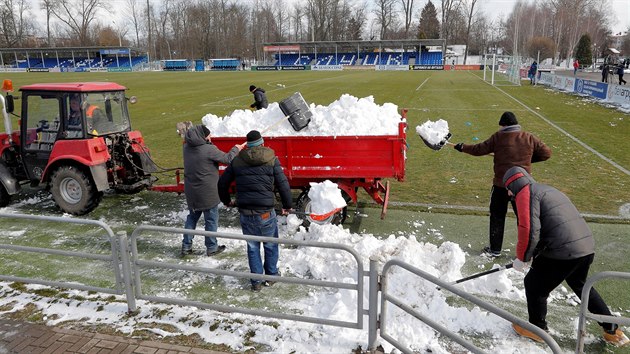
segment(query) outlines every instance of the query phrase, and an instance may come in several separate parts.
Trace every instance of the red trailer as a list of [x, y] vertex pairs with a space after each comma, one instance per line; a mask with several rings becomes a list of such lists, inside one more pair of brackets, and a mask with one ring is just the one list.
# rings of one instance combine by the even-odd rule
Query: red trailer
[[[357, 192], [360, 187], [364, 189], [372, 199], [382, 206], [381, 219], [385, 216], [389, 199], [389, 181], [382, 181], [386, 178], [392, 178], [404, 182], [406, 153], [406, 110], [402, 110], [402, 121], [398, 124], [398, 135], [363, 136], [298, 136], [264, 137], [266, 146], [274, 150], [283, 168], [292, 189], [297, 189], [301, 191], [297, 199], [295, 209], [300, 212], [310, 213], [310, 200], [307, 196], [311, 181], [316, 183], [328, 180], [337, 183], [348, 203], [357, 203]], [[245, 137], [213, 137], [212, 141], [221, 151], [227, 151], [236, 144], [243, 143]], [[177, 185], [153, 185], [152, 190], [183, 193], [183, 182], [177, 172]], [[347, 208], [323, 222], [343, 223], [347, 215]], [[322, 221], [309, 221], [322, 223]]]

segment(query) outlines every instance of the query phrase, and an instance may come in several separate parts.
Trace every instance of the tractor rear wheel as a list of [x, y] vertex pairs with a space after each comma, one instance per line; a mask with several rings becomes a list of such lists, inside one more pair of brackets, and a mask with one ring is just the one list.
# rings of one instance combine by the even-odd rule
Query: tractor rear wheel
[[0, 207], [5, 207], [10, 203], [11, 197], [2, 183], [0, 183]]
[[96, 188], [91, 179], [81, 170], [74, 166], [62, 166], [55, 170], [51, 178], [51, 192], [54, 200], [58, 207], [65, 212], [75, 215], [83, 215], [88, 213], [99, 205], [102, 195]]

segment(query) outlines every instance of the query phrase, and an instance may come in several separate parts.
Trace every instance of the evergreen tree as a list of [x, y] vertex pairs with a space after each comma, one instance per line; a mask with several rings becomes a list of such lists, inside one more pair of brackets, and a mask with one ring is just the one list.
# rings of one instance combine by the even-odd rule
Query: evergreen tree
[[587, 33], [581, 36], [576, 49], [574, 57], [579, 61], [580, 65], [589, 66], [593, 63], [592, 53], [591, 46], [592, 48], [591, 38]]
[[420, 16], [418, 29], [418, 33], [417, 37], [420, 39], [436, 39], [440, 38], [440, 24], [437, 16], [437, 12], [435, 7], [431, 1], [429, 0], [422, 10]]

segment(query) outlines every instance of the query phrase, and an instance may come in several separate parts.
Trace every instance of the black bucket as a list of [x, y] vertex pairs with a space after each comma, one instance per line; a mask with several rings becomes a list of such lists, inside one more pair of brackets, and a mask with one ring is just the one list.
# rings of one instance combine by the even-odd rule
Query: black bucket
[[299, 131], [305, 128], [310, 122], [312, 117], [312, 113], [309, 109], [308, 104], [304, 100], [302, 96], [298, 91], [296, 93], [280, 102], [279, 101], [279, 106], [285, 116], [289, 116], [288, 120], [295, 131]]

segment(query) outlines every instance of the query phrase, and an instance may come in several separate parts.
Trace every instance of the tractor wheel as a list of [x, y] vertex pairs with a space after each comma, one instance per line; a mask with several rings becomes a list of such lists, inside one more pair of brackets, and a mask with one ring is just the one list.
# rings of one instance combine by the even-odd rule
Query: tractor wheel
[[332, 215], [326, 219], [320, 221], [311, 219], [308, 215], [311, 213], [311, 201], [308, 195], [308, 189], [302, 192], [298, 197], [296, 203], [296, 211], [307, 214], [307, 215], [300, 217], [304, 219], [304, 225], [307, 226], [312, 223], [319, 224], [327, 224], [331, 223], [335, 225], [343, 224], [347, 217], [347, 206], [340, 211]]
[[10, 203], [11, 199], [11, 197], [2, 183], [0, 183], [0, 207], [5, 207]]
[[88, 176], [82, 171], [76, 167], [72, 166], [63, 166], [55, 170], [51, 178], [51, 192], [54, 200], [58, 207], [65, 212], [75, 215], [83, 215], [88, 213], [98, 206], [102, 197], [102, 193], [98, 192], [94, 184]]

